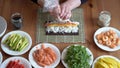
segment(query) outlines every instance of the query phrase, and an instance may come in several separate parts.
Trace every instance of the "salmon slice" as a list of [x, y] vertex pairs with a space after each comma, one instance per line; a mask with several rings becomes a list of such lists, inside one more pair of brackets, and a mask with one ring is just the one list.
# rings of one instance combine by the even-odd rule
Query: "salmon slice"
[[49, 47], [48, 47], [43, 50], [47, 51], [45, 52], [49, 54], [51, 58], [55, 61], [56, 59], [56, 55], [54, 51]]
[[54, 51], [49, 47], [45, 48], [44, 44], [42, 44], [40, 49], [37, 49], [35, 52], [34, 50], [33, 57], [38, 65], [42, 66], [43, 67], [48, 66], [53, 63], [54, 63], [57, 58], [57, 57]]

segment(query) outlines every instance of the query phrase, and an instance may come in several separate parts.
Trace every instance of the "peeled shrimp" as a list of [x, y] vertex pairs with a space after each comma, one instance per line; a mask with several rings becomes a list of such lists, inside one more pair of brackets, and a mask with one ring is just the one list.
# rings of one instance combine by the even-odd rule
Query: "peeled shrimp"
[[96, 35], [96, 39], [97, 39], [99, 44], [102, 44], [111, 48], [113, 48], [117, 46], [118, 45], [120, 45], [120, 39], [117, 34], [118, 33], [114, 33], [116, 32], [114, 31], [110, 29], [110, 30], [105, 32], [101, 32], [101, 33]]
[[98, 40], [98, 43], [102, 44], [102, 40]]
[[118, 46], [119, 44], [120, 46], [120, 38], [117, 38], [116, 42]]
[[113, 45], [112, 44], [112, 43], [109, 39], [107, 42], [106, 40], [106, 45], [109, 46]]
[[108, 41], [108, 36], [103, 36], [102, 39], [104, 41]]
[[103, 35], [99, 34], [95, 36], [97, 37], [96, 38], [99, 40], [103, 37], [101, 36]]

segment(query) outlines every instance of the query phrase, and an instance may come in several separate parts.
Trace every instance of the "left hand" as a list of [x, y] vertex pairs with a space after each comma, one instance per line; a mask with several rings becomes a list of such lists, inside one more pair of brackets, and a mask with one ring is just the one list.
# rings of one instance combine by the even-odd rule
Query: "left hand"
[[61, 11], [60, 6], [61, 5], [57, 5], [57, 6], [50, 10], [49, 9], [50, 14], [56, 18], [59, 18], [59, 15]]

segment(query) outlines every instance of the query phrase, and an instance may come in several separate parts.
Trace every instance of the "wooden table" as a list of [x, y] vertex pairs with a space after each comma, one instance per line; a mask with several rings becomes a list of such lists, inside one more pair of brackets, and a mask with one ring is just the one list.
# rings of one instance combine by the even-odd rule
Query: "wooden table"
[[[80, 7], [84, 9], [84, 17], [85, 25], [84, 27], [85, 31], [85, 35], [86, 43], [84, 44], [88, 44], [84, 46], [86, 46], [91, 50], [94, 56], [94, 58], [98, 57], [99, 56], [107, 54], [108, 55], [112, 55], [120, 59], [120, 50], [113, 52], [107, 52], [102, 50], [96, 46], [93, 40], [93, 36], [95, 31], [99, 28], [101, 27], [97, 26], [97, 21], [99, 20], [97, 20], [99, 12], [103, 10], [103, 9], [106, 10], [110, 11], [112, 15], [112, 18], [110, 26], [113, 27], [114, 27], [120, 30], [120, 7], [119, 9], [120, 5], [120, 0], [89, 0], [88, 2], [81, 6]], [[11, 14], [17, 12], [21, 13], [24, 19], [23, 21], [24, 25], [23, 23], [23, 28], [21, 30], [28, 32], [31, 36], [33, 41], [32, 47], [31, 48], [36, 45], [35, 41], [36, 30], [37, 14], [37, 12], [38, 6], [30, 1], [31, 0], [0, 0], [0, 16], [2, 16], [6, 19], [8, 26], [6, 33], [10, 31], [14, 30], [14, 28], [10, 21]], [[62, 50], [67, 46], [71, 44], [69, 43], [62, 43], [56, 44], [58, 43], [52, 43], [54, 44], [59, 48], [61, 52], [62, 52]], [[11, 56], [4, 53], [1, 49], [0, 47], [0, 50], [2, 53], [4, 57], [4, 60], [9, 57], [11, 57]], [[23, 57], [27, 58], [29, 53], [29, 51], [21, 56], [23, 56]], [[57, 67], [58, 68], [64, 68], [64, 67], [61, 62]], [[102, 2], [103, 1], [105, 2]]]

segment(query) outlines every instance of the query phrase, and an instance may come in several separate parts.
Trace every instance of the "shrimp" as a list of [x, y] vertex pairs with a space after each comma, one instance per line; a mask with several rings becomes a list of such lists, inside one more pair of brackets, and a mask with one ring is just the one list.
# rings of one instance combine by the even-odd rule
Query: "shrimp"
[[109, 31], [112, 35], [113, 34], [116, 32], [110, 29]]
[[118, 38], [118, 35], [115, 33], [111, 35], [115, 38]]
[[113, 35], [109, 35], [109, 38], [112, 39], [114, 38]]
[[97, 40], [99, 40], [103, 37], [101, 36], [103, 35], [99, 34], [97, 35], [96, 36]]
[[112, 44], [112, 43], [109, 39], [107, 42], [106, 40], [106, 45], [109, 46], [113, 45]]
[[109, 37], [108, 39], [108, 36], [103, 36], [102, 39], [104, 41], [108, 41]]
[[102, 44], [102, 40], [98, 40], [98, 43]]
[[119, 44], [120, 46], [120, 38], [117, 38], [116, 42], [118, 46]]
[[116, 44], [117, 40], [116, 42], [117, 39], [113, 38], [115, 39], [112, 39], [112, 43], [115, 44]]
[[108, 46], [111, 48], [115, 48], [117, 46], [113, 44], [114, 45]]
[[105, 32], [101, 32], [101, 33], [96, 35], [96, 37], [98, 41], [99, 44], [102, 44], [107, 46], [111, 48], [113, 48], [117, 46], [118, 45], [120, 45], [120, 39], [115, 31], [114, 31], [110, 29], [110, 30]]
[[110, 34], [110, 32], [108, 31], [105, 33], [108, 37]]

